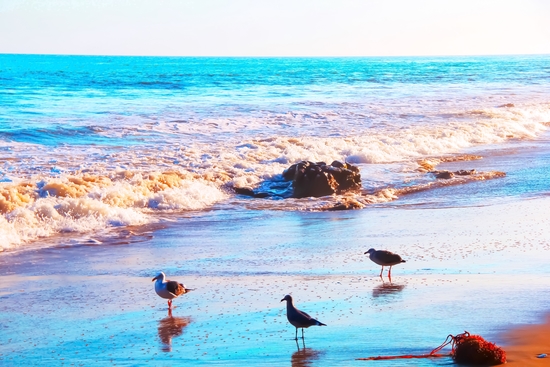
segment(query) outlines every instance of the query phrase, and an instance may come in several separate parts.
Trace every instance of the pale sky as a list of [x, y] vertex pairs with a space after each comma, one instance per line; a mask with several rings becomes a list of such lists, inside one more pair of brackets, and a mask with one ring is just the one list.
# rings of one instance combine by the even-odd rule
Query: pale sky
[[377, 56], [529, 54], [550, 54], [550, 0], [0, 0], [0, 53], [128, 55], [221, 56]]

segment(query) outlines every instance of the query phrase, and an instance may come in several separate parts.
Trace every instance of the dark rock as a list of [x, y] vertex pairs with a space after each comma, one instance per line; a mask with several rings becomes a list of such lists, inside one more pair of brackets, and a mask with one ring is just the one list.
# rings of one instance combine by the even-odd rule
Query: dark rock
[[351, 164], [334, 161], [331, 165], [327, 165], [323, 162], [314, 163], [309, 161], [303, 161], [289, 167], [282, 174], [283, 178], [288, 181], [292, 181], [293, 197], [299, 198], [312, 196], [317, 197], [324, 196], [351, 190], [360, 189], [361, 183], [359, 169]]
[[249, 196], [257, 198], [264, 198], [269, 196], [269, 194], [268, 193], [258, 192], [254, 192], [252, 189], [248, 188], [242, 188], [234, 187], [234, 190], [237, 194]]
[[470, 170], [459, 170], [454, 172], [455, 175], [465, 176], [466, 175], [474, 175], [476, 172], [475, 168]]
[[334, 206], [327, 209], [329, 211], [351, 210], [357, 209], [361, 209], [365, 207], [365, 205], [356, 200], [350, 199], [351, 200], [346, 200], [337, 204]]
[[470, 169], [472, 170], [460, 170], [452, 172], [450, 171], [445, 170], [439, 171], [433, 171], [429, 172], [431, 173], [438, 179], [450, 179], [454, 177], [455, 175], [460, 176], [465, 176], [474, 175], [477, 173], [475, 169]]
[[331, 166], [338, 168], [345, 168], [345, 164], [341, 162], [337, 161], [333, 161], [331, 164]]
[[252, 189], [248, 188], [246, 188], [234, 187], [234, 191], [238, 194], [249, 196], [254, 196], [254, 192]]
[[430, 172], [434, 174], [435, 178], [440, 179], [450, 179], [454, 177], [454, 176], [453, 172], [448, 171], [444, 170], [445, 171], [436, 171]]

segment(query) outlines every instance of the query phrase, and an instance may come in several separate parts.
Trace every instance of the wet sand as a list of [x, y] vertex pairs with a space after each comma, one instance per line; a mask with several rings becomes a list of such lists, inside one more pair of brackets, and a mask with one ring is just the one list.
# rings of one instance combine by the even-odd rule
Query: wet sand
[[[545, 318], [545, 323], [534, 325], [527, 325], [515, 328], [509, 331], [505, 336], [505, 342], [507, 343], [504, 348], [507, 352], [507, 366], [518, 366], [527, 367], [546, 366], [550, 366], [550, 313]], [[546, 354], [546, 357], [540, 358], [541, 354]]]
[[[424, 354], [441, 344], [449, 333], [455, 335], [466, 330], [501, 345], [509, 342], [504, 333], [517, 326], [540, 323], [539, 315], [547, 312], [550, 278], [547, 261], [550, 250], [550, 197], [492, 206], [437, 209], [408, 209], [382, 208], [345, 212], [205, 212], [140, 234], [138, 243], [113, 237], [111, 243], [75, 245], [0, 255], [0, 364], [8, 366], [75, 365], [177, 365], [196, 366], [217, 364], [227, 366], [257, 365], [274, 366], [394, 366], [394, 362], [355, 360], [376, 355]], [[329, 326], [307, 328], [304, 341], [294, 342], [294, 328], [287, 322], [281, 297], [291, 292], [298, 307]], [[172, 316], [168, 315], [166, 302], [154, 293], [151, 278], [162, 269], [171, 278], [197, 290], [175, 300]], [[393, 268], [392, 279], [378, 277], [380, 269], [363, 254], [370, 247], [394, 250], [408, 261]], [[524, 347], [521, 342], [510, 343], [510, 360], [514, 362], [539, 348]], [[449, 357], [431, 360], [399, 361], [402, 366], [435, 366], [451, 364]]]

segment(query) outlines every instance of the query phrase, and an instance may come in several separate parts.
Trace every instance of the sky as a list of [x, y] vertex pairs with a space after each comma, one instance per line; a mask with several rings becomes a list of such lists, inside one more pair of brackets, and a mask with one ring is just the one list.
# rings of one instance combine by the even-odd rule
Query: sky
[[190, 56], [392, 56], [449, 55], [550, 54], [550, 0], [0, 0], [0, 53]]

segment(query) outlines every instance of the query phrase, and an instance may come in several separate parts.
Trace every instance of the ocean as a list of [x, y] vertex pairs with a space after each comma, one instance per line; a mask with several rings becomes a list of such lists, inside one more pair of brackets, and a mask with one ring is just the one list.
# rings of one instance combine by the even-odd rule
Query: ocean
[[[356, 359], [381, 355], [427, 354], [449, 335], [469, 331], [501, 345], [502, 332], [518, 325], [537, 322], [548, 309], [550, 270], [547, 259], [550, 248], [550, 56], [307, 58], [204, 58], [18, 55], [0, 54], [0, 364], [8, 366], [78, 365], [295, 366], [451, 366], [451, 358], [368, 362]], [[283, 195], [290, 185], [281, 177], [285, 169], [299, 161], [346, 162], [360, 168], [360, 190], [319, 197], [294, 198]], [[307, 328], [304, 341], [293, 341], [295, 330], [287, 321], [282, 297], [291, 292], [297, 306], [329, 326]], [[151, 280], [160, 271], [196, 290], [174, 300], [175, 308], [168, 316], [166, 301], [155, 294]], [[394, 267], [391, 280], [364, 253], [370, 248], [393, 250], [407, 261]], [[334, 206], [347, 201], [358, 203], [357, 210], [331, 211]], [[435, 171], [475, 172], [446, 179], [436, 177]], [[256, 197], [236, 193], [238, 188], [267, 194]]]
[[[345, 58], [207, 58], [16, 55], [0, 54], [0, 233], [2, 250], [23, 249], [32, 245], [47, 246], [63, 233], [89, 242], [115, 228], [157, 223], [165, 216], [185, 216], [194, 211], [241, 210], [323, 210], [340, 196], [300, 199], [253, 199], [234, 194], [234, 188], [276, 187], [284, 170], [298, 161], [348, 162], [360, 167], [363, 191], [355, 197], [368, 209], [372, 205], [423, 205], [434, 206], [477, 205], [512, 197], [544, 195], [550, 190], [544, 181], [548, 168], [546, 147], [550, 117], [550, 56]], [[488, 167], [484, 180], [496, 169], [512, 175], [526, 167], [515, 167], [513, 156], [527, 149], [538, 158], [535, 169], [517, 174], [525, 175], [526, 181], [498, 178], [495, 182], [440, 182], [420, 167], [422, 162], [437, 163], [461, 162], [459, 169], [484, 168], [482, 163], [471, 158], [508, 154], [512, 163], [505, 167]]]

